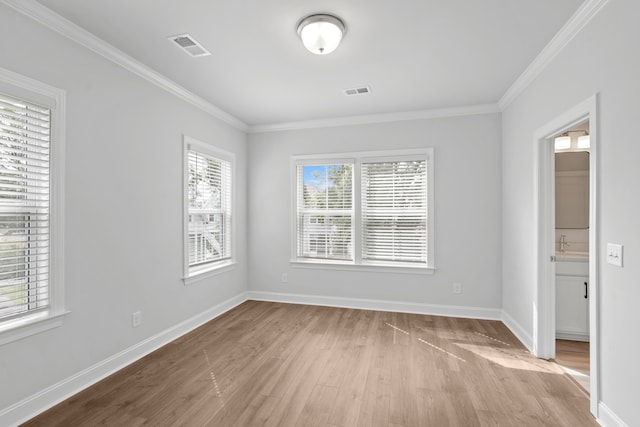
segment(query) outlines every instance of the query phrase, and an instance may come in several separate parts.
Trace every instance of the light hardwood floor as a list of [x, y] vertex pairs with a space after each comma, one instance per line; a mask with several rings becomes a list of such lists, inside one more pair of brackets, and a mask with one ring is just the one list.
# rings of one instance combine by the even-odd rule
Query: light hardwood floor
[[32, 426], [254, 426], [455, 426], [598, 426], [589, 412], [589, 401], [555, 363], [538, 359], [529, 354], [501, 322], [275, 303], [248, 301], [40, 415], [25, 425]]
[[590, 389], [590, 355], [589, 351], [590, 347], [589, 342], [562, 340], [558, 339], [556, 342], [556, 354], [555, 361], [589, 394]]

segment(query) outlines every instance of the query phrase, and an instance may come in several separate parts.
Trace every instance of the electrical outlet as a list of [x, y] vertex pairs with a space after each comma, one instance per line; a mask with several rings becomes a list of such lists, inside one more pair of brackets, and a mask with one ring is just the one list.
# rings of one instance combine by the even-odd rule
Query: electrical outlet
[[453, 293], [456, 294], [461, 294], [461, 283], [459, 282], [454, 282], [453, 285]]
[[282, 273], [282, 283], [288, 283], [288, 274], [286, 273]]
[[132, 314], [132, 327], [135, 328], [140, 326], [142, 322], [142, 316], [141, 311], [137, 311]]

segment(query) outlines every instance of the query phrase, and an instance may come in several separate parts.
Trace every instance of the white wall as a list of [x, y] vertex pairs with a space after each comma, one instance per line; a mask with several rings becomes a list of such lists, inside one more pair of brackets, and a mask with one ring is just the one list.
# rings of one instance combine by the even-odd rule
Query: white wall
[[[628, 425], [640, 425], [637, 385], [640, 381], [640, 369], [637, 363], [640, 345], [635, 327], [640, 324], [640, 312], [637, 308], [640, 300], [640, 256], [640, 198], [638, 192], [640, 181], [638, 130], [637, 122], [640, 115], [640, 56], [638, 52], [640, 3], [635, 0], [616, 0], [610, 2], [582, 31], [536, 80], [503, 114], [503, 309], [528, 332], [532, 334], [535, 258], [534, 250], [533, 137], [534, 131], [595, 93], [600, 93], [599, 104], [598, 204], [600, 225], [599, 276], [601, 364], [601, 401]], [[625, 268], [614, 267], [604, 262], [606, 242], [624, 244]]]
[[[499, 113], [473, 116], [256, 134], [249, 135], [249, 254], [251, 266], [249, 280], [251, 290], [337, 297], [501, 309], [501, 282], [500, 274], [501, 210], [500, 179], [501, 175], [500, 130], [501, 122]], [[435, 151], [435, 255], [436, 273], [430, 276], [392, 273], [378, 273], [292, 268], [290, 264], [291, 206], [291, 155], [382, 150], [420, 147], [433, 147]], [[451, 285], [455, 280], [462, 283], [462, 295], [453, 295]], [[289, 283], [281, 283], [282, 273], [288, 273]]]
[[[66, 302], [70, 312], [62, 326], [0, 347], [0, 410], [84, 369], [210, 308], [246, 290], [246, 136], [112, 63], [0, 4], [0, 66], [67, 91], [66, 190]], [[238, 267], [233, 271], [187, 287], [182, 284], [182, 133], [237, 153]], [[131, 329], [131, 313], [142, 309], [143, 326]]]

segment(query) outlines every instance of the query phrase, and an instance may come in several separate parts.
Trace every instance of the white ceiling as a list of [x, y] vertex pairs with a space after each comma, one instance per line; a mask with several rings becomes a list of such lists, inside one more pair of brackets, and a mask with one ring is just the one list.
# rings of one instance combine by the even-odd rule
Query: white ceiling
[[[362, 115], [404, 112], [496, 103], [584, 1], [575, 0], [325, 0], [321, 2], [308, 0], [120, 0], [98, 1], [76, 0], [37, 0], [44, 5], [249, 125], [258, 125]], [[339, 16], [347, 24], [347, 34], [335, 53], [324, 56], [313, 55], [304, 48], [296, 33], [296, 25], [300, 19], [312, 13], [330, 13]], [[205, 57], [191, 58], [173, 44], [166, 37], [188, 32], [213, 54]], [[372, 94], [346, 97], [342, 89], [365, 85], [371, 86]]]

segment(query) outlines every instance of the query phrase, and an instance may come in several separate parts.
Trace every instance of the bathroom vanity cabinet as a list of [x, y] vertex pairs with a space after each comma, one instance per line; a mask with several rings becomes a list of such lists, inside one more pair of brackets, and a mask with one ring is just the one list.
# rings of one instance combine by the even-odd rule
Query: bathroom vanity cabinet
[[579, 258], [556, 262], [556, 338], [583, 341], [589, 341], [589, 278], [588, 259]]

